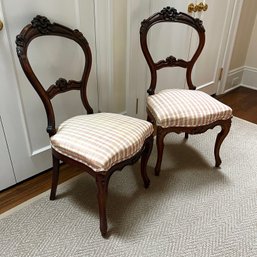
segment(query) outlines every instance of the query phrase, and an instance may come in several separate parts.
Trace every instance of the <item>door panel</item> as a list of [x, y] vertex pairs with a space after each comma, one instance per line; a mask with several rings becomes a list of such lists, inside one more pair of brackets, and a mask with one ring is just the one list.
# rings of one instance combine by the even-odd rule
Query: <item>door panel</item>
[[[3, 114], [3, 121], [6, 127], [8, 127], [6, 134], [12, 157], [17, 182], [51, 167], [51, 156], [48, 136], [46, 132], [46, 115], [42, 104], [34, 90], [23, 73], [16, 54], [15, 43], [15, 37], [25, 25], [29, 23], [38, 14], [46, 16], [52, 21], [56, 22], [81, 31], [88, 40], [92, 51], [93, 59], [93, 63], [88, 85], [88, 93], [89, 101], [95, 112], [98, 112], [98, 95], [96, 73], [96, 60], [94, 14], [94, 0], [78, 0], [74, 1], [64, 0], [57, 0], [53, 1], [49, 0], [42, 1], [36, 0], [25, 0], [21, 1], [11, 0], [1, 0], [2, 8], [5, 20], [5, 29], [2, 33], [6, 34], [6, 38], [1, 46], [5, 52], [5, 59], [1, 59], [9, 71], [3, 78], [5, 83], [10, 86], [5, 88], [3, 99], [4, 99], [3, 105], [14, 115]], [[68, 39], [64, 39], [59, 37], [51, 37], [50, 42], [48, 37], [42, 37], [33, 41], [29, 48], [29, 56], [32, 67], [43, 84], [46, 88], [55, 82], [58, 78], [62, 77], [66, 79], [80, 79], [82, 72], [83, 55], [80, 48]], [[53, 103], [57, 110], [57, 124], [66, 119], [72, 116], [84, 113], [84, 109], [80, 100], [78, 92], [69, 92], [53, 98]], [[13, 99], [11, 104], [9, 99]]]
[[0, 162], [0, 190], [1, 190], [12, 185], [16, 183], [13, 171], [9, 154], [8, 150], [4, 133], [2, 123], [1, 116], [0, 118]]
[[[232, 1], [225, 1], [221, 0], [209, 1], [208, 0], [203, 2], [208, 4], [208, 10], [196, 13], [196, 17], [198, 17], [203, 20], [203, 24], [206, 30], [206, 42], [203, 51], [198, 60], [194, 68], [193, 75], [193, 80], [195, 85], [201, 90], [206, 92], [210, 94], [216, 94], [218, 87], [220, 71], [222, 64], [222, 59], [225, 51], [226, 41], [228, 37], [229, 29], [228, 25], [231, 18], [233, 7]], [[192, 40], [192, 51], [197, 43], [196, 35], [193, 35]]]

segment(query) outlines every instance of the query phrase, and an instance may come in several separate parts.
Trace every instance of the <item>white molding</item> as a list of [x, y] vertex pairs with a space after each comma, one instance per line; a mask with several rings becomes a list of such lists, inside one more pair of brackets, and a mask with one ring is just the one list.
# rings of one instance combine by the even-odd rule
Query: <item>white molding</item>
[[244, 66], [243, 69], [244, 67], [244, 71], [257, 72], [257, 68], [248, 66]]
[[240, 83], [240, 86], [245, 87], [250, 89], [257, 90], [257, 87], [256, 86], [252, 86], [248, 85], [242, 83], [241, 85]]
[[216, 93], [215, 87], [213, 87], [213, 83], [214, 84], [212, 80], [211, 82], [204, 84], [196, 88], [196, 90], [198, 90], [206, 93], [210, 95], [212, 95]]
[[226, 84], [226, 80], [229, 72], [229, 68], [233, 51], [234, 47], [237, 30], [240, 18], [241, 11], [243, 3], [243, 0], [235, 0], [235, 2], [232, 15], [232, 19], [230, 25], [229, 33], [223, 60], [222, 65], [224, 74], [223, 78], [219, 84], [218, 87], [217, 94], [221, 94], [224, 93], [225, 88]]
[[242, 80], [242, 84], [246, 87], [254, 89], [257, 89], [257, 68], [253, 67], [245, 66], [244, 68]]
[[240, 67], [239, 67], [235, 69], [229, 71], [228, 74], [229, 75], [233, 75], [238, 73], [244, 71], [244, 68], [246, 67], [242, 66]]
[[[242, 86], [253, 89], [257, 90], [257, 68], [248, 66], [243, 66], [232, 70], [228, 72], [228, 74], [226, 82], [226, 86], [224, 92], [225, 93], [226, 93], [238, 87], [238, 86]], [[237, 79], [238, 83], [234, 85], [233, 84], [233, 80], [236, 79]]]
[[52, 148], [50, 147], [52, 146], [48, 145], [47, 146], [40, 148], [32, 152], [31, 156], [35, 156], [42, 153], [46, 151], [48, 151]]
[[241, 86], [242, 86], [244, 85], [241, 84], [237, 85], [224, 91], [224, 95], [225, 94]]
[[110, 107], [109, 99], [112, 99], [113, 79], [113, 11], [112, 0], [104, 0], [106, 1], [98, 0], [94, 0], [95, 14], [95, 23], [96, 45], [97, 72], [99, 95], [99, 111], [109, 111]]
[[239, 67], [228, 72], [226, 79], [225, 87], [223, 93], [229, 92], [231, 90], [229, 89], [234, 89], [239, 85], [243, 82], [242, 81], [244, 70], [244, 66], [240, 67]]

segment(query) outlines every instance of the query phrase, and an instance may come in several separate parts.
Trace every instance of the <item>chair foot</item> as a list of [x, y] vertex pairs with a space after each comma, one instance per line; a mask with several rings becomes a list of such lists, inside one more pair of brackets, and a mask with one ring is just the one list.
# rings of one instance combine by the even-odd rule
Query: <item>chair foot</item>
[[107, 224], [105, 228], [100, 227], [100, 231], [103, 238], [106, 238], [107, 236]]
[[224, 121], [221, 126], [222, 130], [221, 131], [217, 136], [215, 144], [214, 152], [215, 156], [215, 167], [219, 167], [221, 164], [222, 163], [219, 152], [220, 152], [220, 148], [222, 143], [228, 134], [230, 130], [231, 124], [231, 119]]
[[53, 165], [52, 182], [50, 197], [50, 200], [55, 200], [56, 196], [56, 191], [58, 183], [59, 175], [59, 168], [60, 164], [59, 159], [58, 159], [53, 155], [52, 154], [53, 161]]
[[150, 180], [147, 174], [146, 167], [152, 150], [153, 144], [153, 135], [151, 135], [146, 141], [144, 150], [142, 154], [141, 161], [141, 175], [144, 183], [144, 187], [147, 188], [148, 188], [150, 184]]

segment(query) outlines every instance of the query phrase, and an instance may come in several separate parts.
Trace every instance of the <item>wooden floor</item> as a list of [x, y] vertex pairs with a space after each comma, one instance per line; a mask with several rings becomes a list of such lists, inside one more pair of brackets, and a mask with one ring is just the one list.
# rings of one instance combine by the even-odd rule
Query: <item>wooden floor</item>
[[[42, 173], [36, 176], [10, 188], [0, 192], [0, 214], [41, 193], [49, 189], [51, 185], [51, 170]], [[247, 88], [240, 87], [224, 95], [217, 96], [216, 98], [222, 102], [232, 107], [234, 116], [238, 117], [257, 124], [257, 90], [248, 89]], [[82, 173], [82, 171], [76, 168], [71, 168], [67, 165], [62, 165], [60, 171], [60, 175], [59, 184], [69, 179]]]
[[230, 106], [233, 110], [233, 115], [251, 122], [257, 124], [257, 90], [255, 90], [243, 87], [238, 87], [238, 88], [226, 94], [217, 96], [216, 98], [218, 99], [222, 102]]

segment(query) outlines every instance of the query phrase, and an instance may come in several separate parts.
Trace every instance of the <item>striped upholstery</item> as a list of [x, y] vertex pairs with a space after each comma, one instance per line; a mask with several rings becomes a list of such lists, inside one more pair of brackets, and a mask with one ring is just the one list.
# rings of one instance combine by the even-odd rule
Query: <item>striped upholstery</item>
[[88, 166], [97, 172], [106, 171], [112, 167], [113, 165], [131, 157], [137, 153], [142, 147], [146, 138], [150, 136], [153, 132], [152, 124], [146, 121], [118, 114], [106, 113], [97, 113], [99, 114], [83, 115], [77, 116], [67, 120], [60, 125], [56, 134], [51, 137], [51, 146], [58, 152], [82, 163]]
[[218, 120], [224, 120], [228, 119], [232, 117], [232, 109], [229, 107], [203, 92], [194, 90], [178, 89], [169, 89], [167, 90], [163, 90], [157, 94], [148, 97], [147, 102], [147, 107], [150, 112], [156, 120], [156, 124], [164, 128], [171, 127], [195, 127], [209, 124], [214, 122]]

